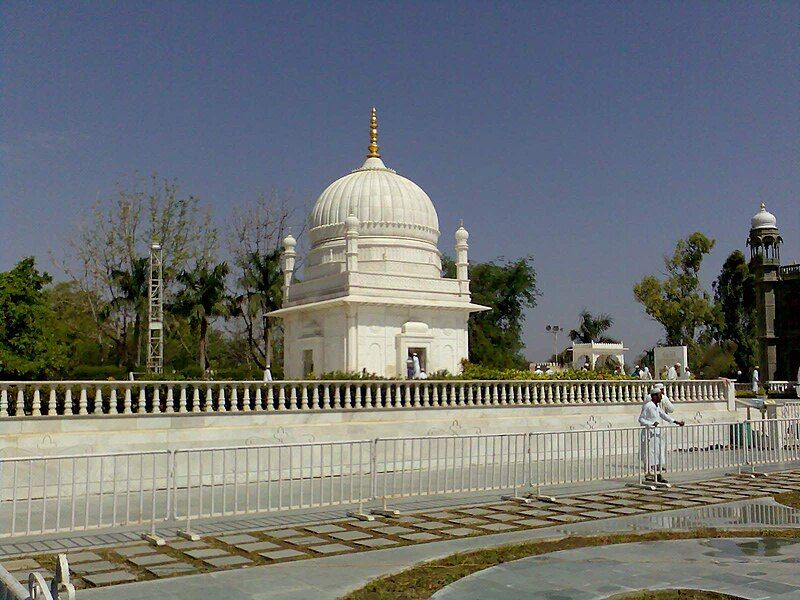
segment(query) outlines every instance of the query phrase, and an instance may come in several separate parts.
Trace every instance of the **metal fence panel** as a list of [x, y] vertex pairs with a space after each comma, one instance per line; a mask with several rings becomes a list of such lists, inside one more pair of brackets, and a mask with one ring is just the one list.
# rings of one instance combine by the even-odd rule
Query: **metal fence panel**
[[375, 494], [382, 499], [492, 490], [512, 490], [526, 486], [528, 479], [528, 434], [513, 434], [382, 438], [376, 439]]
[[155, 522], [167, 519], [169, 514], [171, 451], [137, 452], [63, 456], [0, 458], [0, 537], [84, 530]]
[[232, 515], [237, 515], [355, 503], [368, 499], [371, 492], [371, 442], [366, 440], [355, 441], [193, 449], [176, 451], [173, 479], [173, 494], [175, 498], [175, 518], [182, 520]]

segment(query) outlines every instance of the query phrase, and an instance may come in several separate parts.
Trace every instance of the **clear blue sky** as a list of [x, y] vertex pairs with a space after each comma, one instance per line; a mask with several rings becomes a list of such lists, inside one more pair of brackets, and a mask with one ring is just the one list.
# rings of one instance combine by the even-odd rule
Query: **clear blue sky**
[[528, 317], [525, 336], [530, 359], [543, 359], [552, 347], [544, 325], [574, 326], [581, 308], [611, 313], [617, 322], [612, 331], [637, 353], [663, 335], [632, 297], [631, 287], [642, 275], [659, 271], [676, 239], [699, 229], [718, 241], [703, 271], [708, 287], [728, 252], [743, 247], [751, 217], [762, 199], [779, 220], [785, 242], [784, 258], [800, 258], [799, 2], [456, 3], [8, 2], [2, 4], [2, 97], [0, 101], [1, 211], [0, 269], [7, 269], [21, 256], [34, 254], [53, 271], [49, 252], [63, 253], [80, 217], [99, 196], [110, 195], [121, 177], [154, 172], [181, 179], [184, 188], [213, 206], [220, 223], [233, 207], [270, 188], [291, 189], [299, 200], [311, 203], [328, 183], [360, 165], [365, 152], [369, 107], [379, 107], [382, 153], [386, 164], [422, 185], [437, 206], [442, 232], [440, 249], [452, 253], [453, 233], [461, 217], [469, 229], [472, 260], [534, 255], [543, 297]]

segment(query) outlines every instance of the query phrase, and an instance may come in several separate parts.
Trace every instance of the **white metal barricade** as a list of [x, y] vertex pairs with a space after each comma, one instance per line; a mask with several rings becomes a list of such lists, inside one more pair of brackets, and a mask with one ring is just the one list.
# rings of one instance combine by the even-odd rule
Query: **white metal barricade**
[[194, 519], [356, 503], [369, 499], [371, 492], [371, 440], [339, 442], [208, 448], [175, 451], [173, 476], [174, 518], [187, 523]]
[[640, 427], [530, 433], [530, 448], [531, 482], [537, 493], [545, 486], [552, 486], [638, 477], [640, 469], [639, 453], [640, 439]]
[[528, 485], [528, 433], [512, 434], [415, 437], [397, 438], [380, 438], [375, 441], [375, 496], [385, 502], [390, 499], [406, 497], [475, 492], [491, 490], [515, 490]]
[[150, 523], [152, 528], [155, 523], [168, 519], [170, 506], [170, 481], [171, 451], [80, 455], [0, 458], [0, 537], [85, 530]]

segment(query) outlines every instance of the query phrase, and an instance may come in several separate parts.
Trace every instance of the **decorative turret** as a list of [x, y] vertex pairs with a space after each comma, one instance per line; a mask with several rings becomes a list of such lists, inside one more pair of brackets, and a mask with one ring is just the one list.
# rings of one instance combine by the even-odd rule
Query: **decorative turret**
[[283, 241], [284, 250], [283, 250], [282, 256], [284, 279], [284, 283], [283, 287], [284, 291], [284, 301], [288, 300], [288, 291], [292, 280], [296, 256], [296, 252], [295, 248], [297, 243], [295, 238], [289, 232]]
[[462, 220], [460, 226], [455, 233], [456, 268], [457, 274], [456, 276], [458, 280], [468, 280], [468, 244], [467, 242], [469, 235], [468, 231], [463, 227], [463, 222]]
[[754, 277], [755, 297], [756, 332], [759, 343], [758, 354], [758, 365], [764, 381], [774, 380], [777, 366], [777, 352], [776, 319], [777, 301], [776, 289], [779, 280], [780, 260], [780, 246], [783, 241], [779, 233], [776, 217], [767, 211], [762, 201], [759, 211], [751, 218], [751, 227], [747, 243], [751, 251], [750, 270]]
[[345, 238], [346, 270], [350, 272], [358, 272], [358, 247], [359, 227], [360, 223], [358, 218], [351, 212], [349, 216], [345, 219]]
[[764, 203], [762, 202], [758, 213], [751, 218], [751, 228], [747, 243], [751, 251], [751, 259], [759, 258], [759, 262], [766, 264], [770, 263], [775, 264], [780, 264], [780, 246], [783, 240], [779, 234], [776, 217], [771, 213], [767, 211]]

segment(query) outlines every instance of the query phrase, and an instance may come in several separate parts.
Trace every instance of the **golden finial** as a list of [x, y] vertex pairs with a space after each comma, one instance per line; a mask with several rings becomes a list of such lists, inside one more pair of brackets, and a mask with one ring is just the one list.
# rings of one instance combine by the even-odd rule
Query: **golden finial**
[[368, 147], [369, 152], [367, 156], [369, 158], [380, 158], [379, 147], [377, 141], [377, 126], [378, 128], [376, 109], [374, 106], [371, 111], [370, 126], [370, 143]]

